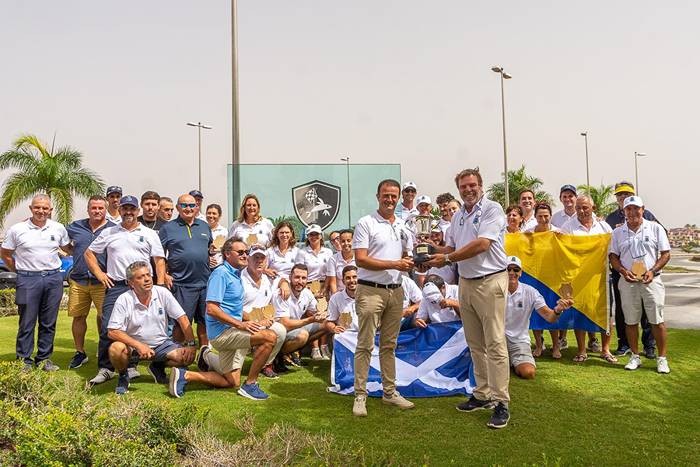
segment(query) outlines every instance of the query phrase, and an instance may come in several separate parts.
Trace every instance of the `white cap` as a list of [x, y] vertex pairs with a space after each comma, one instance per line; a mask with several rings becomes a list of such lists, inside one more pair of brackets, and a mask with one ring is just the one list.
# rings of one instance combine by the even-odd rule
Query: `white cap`
[[417, 206], [421, 204], [426, 203], [430, 205], [432, 204], [431, 201], [430, 197], [426, 195], [421, 195], [416, 199], [415, 204]]
[[249, 248], [248, 255], [248, 256], [261, 255], [266, 256], [266, 251], [264, 247], [260, 245], [256, 244]]
[[631, 205], [637, 206], [640, 207], [644, 207], [644, 204], [642, 198], [638, 196], [634, 195], [626, 198], [625, 199], [623, 204], [623, 208], [625, 208]]
[[306, 236], [308, 236], [312, 233], [317, 233], [322, 234], [322, 230], [320, 226], [316, 224], [310, 224], [306, 229], [305, 234], [306, 232]]
[[516, 265], [518, 267], [522, 269], [522, 264], [520, 258], [519, 258], [516, 256], [509, 256], [507, 259], [507, 264], [508, 266], [512, 265]]
[[417, 187], [415, 183], [411, 181], [410, 181], [403, 183], [402, 191], [408, 189], [406, 188], [411, 188], [415, 190], [417, 190]]
[[424, 299], [429, 301], [431, 303], [436, 304], [440, 302], [444, 298], [437, 285], [431, 282], [427, 282], [423, 288], [423, 295]]

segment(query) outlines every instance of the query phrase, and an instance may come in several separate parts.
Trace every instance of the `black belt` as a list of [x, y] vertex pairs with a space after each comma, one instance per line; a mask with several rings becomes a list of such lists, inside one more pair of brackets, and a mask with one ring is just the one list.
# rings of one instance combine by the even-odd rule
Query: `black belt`
[[401, 284], [381, 284], [370, 281], [358, 279], [358, 284], [376, 288], [387, 289], [395, 289], [401, 287]]
[[506, 271], [506, 269], [502, 269], [502, 270], [497, 271], [481, 276], [469, 278], [467, 278], [460, 276], [461, 279], [468, 280], [481, 280], [493, 275], [501, 273]]
[[47, 276], [55, 274], [60, 272], [60, 268], [56, 268], [58, 269], [39, 271], [30, 271], [18, 270], [16, 271], [17, 275], [29, 277], [38, 276]]
[[112, 280], [113, 286], [128, 286], [128, 284], [126, 280]]

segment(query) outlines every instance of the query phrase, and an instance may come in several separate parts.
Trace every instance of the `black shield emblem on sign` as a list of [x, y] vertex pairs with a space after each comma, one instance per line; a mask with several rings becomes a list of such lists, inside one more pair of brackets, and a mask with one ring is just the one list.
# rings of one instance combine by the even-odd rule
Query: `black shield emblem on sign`
[[338, 214], [341, 200], [340, 191], [340, 187], [324, 182], [315, 179], [314, 181], [292, 188], [292, 195], [294, 208], [297, 218], [306, 226], [313, 224], [317, 224], [324, 230], [333, 223]]

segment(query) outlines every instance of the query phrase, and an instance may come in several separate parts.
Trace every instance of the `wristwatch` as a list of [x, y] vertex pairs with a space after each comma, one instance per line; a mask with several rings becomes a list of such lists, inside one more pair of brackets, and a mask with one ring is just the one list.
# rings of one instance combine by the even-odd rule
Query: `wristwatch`
[[196, 342], [193, 340], [185, 342], [185, 347], [194, 347], [196, 346]]
[[450, 260], [449, 255], [450, 254], [444, 254], [445, 265], [447, 266], [451, 266], [453, 263], [454, 262]]

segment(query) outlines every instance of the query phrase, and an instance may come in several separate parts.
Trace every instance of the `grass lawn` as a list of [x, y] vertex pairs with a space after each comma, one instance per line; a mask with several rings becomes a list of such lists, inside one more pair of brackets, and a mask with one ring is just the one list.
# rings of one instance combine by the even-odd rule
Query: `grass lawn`
[[[623, 371], [623, 363], [613, 366], [594, 356], [582, 365], [572, 363], [574, 349], [565, 350], [562, 361], [554, 361], [548, 355], [538, 361], [538, 376], [533, 382], [511, 378], [511, 422], [505, 430], [493, 431], [484, 427], [490, 413], [463, 414], [454, 409], [461, 398], [416, 399], [416, 410], [402, 412], [382, 405], [373, 398], [368, 403], [369, 418], [356, 419], [351, 416], [352, 397], [326, 393], [325, 389], [329, 382], [329, 362], [313, 363], [275, 381], [261, 379], [261, 387], [272, 396], [268, 402], [252, 402], [228, 390], [216, 390], [190, 385], [184, 399], [209, 410], [212, 428], [223, 439], [235, 441], [243, 437], [231, 421], [245, 414], [253, 414], [258, 432], [264, 432], [276, 423], [285, 422], [305, 431], [330, 433], [337, 439], [353, 440], [370, 452], [390, 453], [397, 464], [465, 465], [700, 465], [700, 364], [694, 352], [700, 347], [700, 331], [670, 330], [670, 375], [660, 375], [655, 372], [655, 363], [644, 358], [642, 368], [635, 372]], [[65, 369], [73, 353], [70, 320], [62, 310], [53, 360]], [[181, 403], [170, 398], [165, 387], [155, 385], [141, 364], [142, 377], [131, 384], [129, 396], [164, 400], [171, 404]], [[17, 317], [0, 318], [0, 360], [13, 360]], [[96, 331], [89, 329], [87, 350], [91, 361], [76, 372], [76, 377], [87, 380], [95, 374]], [[114, 397], [115, 380], [92, 389], [96, 397]], [[571, 332], [568, 342], [576, 342]]]

